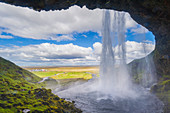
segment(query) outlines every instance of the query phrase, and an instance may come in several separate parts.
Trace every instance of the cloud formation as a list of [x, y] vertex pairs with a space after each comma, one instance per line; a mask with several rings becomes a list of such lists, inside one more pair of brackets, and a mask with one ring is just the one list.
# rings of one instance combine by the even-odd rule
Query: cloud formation
[[[10, 33], [14, 35], [26, 38], [39, 39], [50, 39], [52, 38], [57, 40], [58, 37], [54, 36], [56, 34], [70, 34], [73, 32], [81, 32], [90, 31], [88, 30], [96, 31], [100, 29], [101, 27], [101, 16], [102, 12], [100, 9], [90, 10], [85, 7], [81, 8], [77, 6], [70, 7], [68, 10], [54, 11], [50, 11], [46, 12], [46, 11], [37, 12], [31, 9], [27, 8], [18, 7], [2, 3], [0, 3], [0, 17], [1, 15], [0, 22], [0, 26], [8, 29], [0, 29], [5, 32]], [[64, 39], [69, 37], [61, 37], [64, 38]]]
[[[19, 47], [17, 46], [13, 48], [6, 48], [0, 49], [0, 55], [3, 57], [16, 63], [19, 65], [50, 65], [48, 64], [53, 65], [98, 65], [100, 61], [100, 56], [102, 48], [102, 44], [98, 42], [97, 42], [93, 44], [93, 48], [89, 47], [87, 48], [75, 45], [71, 44], [73, 43], [63, 45], [59, 45], [47, 43], [43, 43], [39, 45], [32, 45]], [[141, 58], [145, 56], [155, 49], [153, 44], [145, 43], [146, 51], [146, 53], [144, 52], [143, 47], [143, 43], [139, 43], [132, 41], [128, 41], [126, 42], [127, 52], [127, 62], [129, 62], [135, 59]], [[118, 55], [116, 55], [117, 61], [118, 59]], [[118, 50], [116, 46], [116, 51]]]
[[[33, 10], [28, 8], [18, 7], [2, 3], [0, 3], [0, 38], [7, 39], [13, 38], [13, 35], [25, 38], [37, 39], [54, 40], [58, 42], [63, 41], [69, 41], [76, 40], [72, 35], [76, 33], [81, 33], [90, 31], [97, 32], [99, 36], [101, 36], [102, 16], [103, 10], [100, 9], [90, 10], [85, 7], [81, 8], [77, 6], [72, 6], [68, 10], [54, 11], [50, 11], [46, 12], [46, 11], [37, 12]], [[19, 65], [98, 65], [100, 61], [100, 56], [102, 48], [102, 44], [98, 42], [95, 42], [92, 47], [83, 47], [71, 44], [73, 43], [63, 45], [59, 45], [47, 43], [43, 43], [38, 45], [16, 46], [15, 45], [11, 48], [6, 47], [0, 48], [0, 56], [1, 56], [18, 64]], [[150, 52], [154, 49], [154, 45], [149, 43], [145, 45], [148, 49], [147, 53], [145, 54], [143, 50], [143, 44], [141, 43], [126, 41], [127, 49], [127, 57], [128, 63], [134, 59], [143, 57]], [[125, 14], [126, 24], [126, 28], [130, 30], [133, 34], [140, 34], [145, 33], [142, 31], [148, 32], [144, 27], [140, 26], [132, 19], [128, 13]], [[81, 35], [85, 38], [89, 38], [85, 35]], [[113, 10], [110, 16], [113, 16]]]
[[86, 57], [91, 55], [92, 54], [92, 50], [89, 46], [88, 48], [82, 47], [75, 45], [72, 44], [72, 43], [64, 45], [59, 45], [47, 43], [43, 43], [39, 45], [32, 45], [20, 47], [6, 48], [0, 49], [0, 55], [17, 63], [22, 61], [23, 63], [24, 61], [26, 65], [27, 63], [25, 62], [31, 63], [35, 62], [36, 63], [43, 63], [44, 61], [44, 65], [46, 65], [45, 62], [56, 62], [56, 65], [62, 65], [63, 63], [67, 64], [68, 63], [74, 63], [74, 61], [79, 61], [87, 59]]
[[141, 26], [137, 26], [133, 28], [132, 27], [131, 32], [133, 32], [135, 34], [144, 34], [148, 32], [149, 32], [145, 27]]
[[[91, 31], [98, 32], [100, 33], [102, 25], [102, 15], [103, 11], [100, 9], [90, 10], [85, 7], [81, 8], [78, 6], [73, 6], [66, 10], [56, 11], [47, 11], [49, 12], [44, 11], [38, 12], [28, 8], [18, 7], [2, 3], [0, 3], [0, 27], [6, 28], [4, 29], [0, 29], [0, 31], [13, 34], [13, 35], [18, 36], [25, 38], [39, 39], [54, 40], [60, 41], [65, 40], [72, 40], [73, 38], [65, 35], [70, 35], [74, 32], [84, 32]], [[137, 24], [130, 16], [127, 12], [125, 16], [126, 20], [126, 28], [131, 28], [135, 29], [132, 31], [136, 32], [135, 31]], [[57, 37], [56, 34], [62, 34], [65, 36], [59, 37]], [[136, 30], [137, 33], [140, 30]]]
[[72, 35], [62, 35], [60, 36], [55, 36], [51, 37], [51, 40], [56, 40], [57, 42], [64, 41], [68, 41], [75, 40], [75, 37], [74, 39]]
[[10, 39], [14, 37], [7, 35], [6, 35], [0, 35], [0, 38], [5, 39]]

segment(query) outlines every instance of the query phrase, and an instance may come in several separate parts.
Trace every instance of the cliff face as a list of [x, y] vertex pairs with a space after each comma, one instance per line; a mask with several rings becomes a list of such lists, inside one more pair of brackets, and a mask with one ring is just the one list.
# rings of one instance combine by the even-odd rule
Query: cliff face
[[73, 5], [84, 6], [85, 4], [87, 8], [92, 9], [98, 8], [107, 9], [112, 9], [116, 10], [129, 12], [134, 20], [148, 29], [155, 35], [156, 41], [156, 48], [154, 57], [158, 75], [167, 74], [165, 75], [170, 75], [170, 31], [169, 33], [170, 27], [170, 1], [166, 0], [0, 0], [0, 2], [3, 2], [19, 6], [28, 7], [32, 8], [37, 11], [44, 10], [48, 11], [49, 10], [55, 10], [66, 9]]

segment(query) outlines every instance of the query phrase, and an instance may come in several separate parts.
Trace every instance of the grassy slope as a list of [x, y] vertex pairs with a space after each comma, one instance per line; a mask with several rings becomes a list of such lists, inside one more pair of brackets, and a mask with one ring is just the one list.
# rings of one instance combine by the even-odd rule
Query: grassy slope
[[37, 88], [42, 85], [40, 84], [35, 83], [39, 81], [42, 79], [35, 75], [17, 66], [9, 61], [6, 60], [0, 57], [0, 113], [4, 113], [11, 112], [9, 113], [18, 112], [16, 113], [21, 112], [25, 109], [27, 109], [32, 110], [29, 112], [62, 112], [81, 112], [81, 110], [77, 109], [72, 102], [68, 102], [51, 93], [51, 89], [47, 90], [44, 88]]
[[25, 80], [29, 82], [37, 82], [41, 80], [41, 78], [37, 77], [37, 76], [23, 69], [18, 66], [17, 66], [13, 63], [4, 59], [0, 57], [0, 73], [1, 75], [5, 75], [13, 79], [18, 80]]

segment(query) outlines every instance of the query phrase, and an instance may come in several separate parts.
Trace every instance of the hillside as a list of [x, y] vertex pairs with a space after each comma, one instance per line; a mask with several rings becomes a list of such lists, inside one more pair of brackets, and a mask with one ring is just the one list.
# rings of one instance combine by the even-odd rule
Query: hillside
[[8, 113], [6, 112], [15, 113], [27, 111], [34, 112], [42, 112], [40, 113], [47, 112], [61, 112], [59, 113], [67, 112], [71, 112], [78, 113], [82, 111], [78, 109], [74, 106], [74, 103], [66, 101], [53, 94], [52, 94], [50, 89], [40, 88], [43, 84], [36, 83], [42, 79], [33, 74], [23, 69], [11, 62], [4, 59], [0, 57], [0, 109], [1, 113]]
[[37, 76], [31, 73], [30, 72], [23, 69], [11, 62], [2, 58], [1, 56], [0, 58], [0, 75], [6, 75], [6, 76], [11, 78], [11, 79], [23, 81], [33, 82], [31, 83], [37, 82], [41, 80], [42, 79]]

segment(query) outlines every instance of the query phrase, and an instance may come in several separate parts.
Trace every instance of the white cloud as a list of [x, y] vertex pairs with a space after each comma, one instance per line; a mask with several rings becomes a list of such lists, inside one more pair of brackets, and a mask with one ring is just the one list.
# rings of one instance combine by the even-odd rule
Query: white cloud
[[0, 26], [3, 27], [8, 28], [3, 30], [4, 31], [12, 34], [18, 36], [27, 38], [40, 39], [49, 39], [54, 36], [54, 34], [70, 34], [73, 32], [82, 32], [91, 30], [93, 31], [97, 31], [101, 29], [102, 10], [98, 9], [92, 10], [90, 10], [85, 7], [81, 8], [77, 6], [73, 6], [68, 9], [69, 10], [54, 11], [50, 11], [46, 12], [46, 11], [37, 12], [31, 9], [27, 8], [18, 7], [9, 5], [8, 4], [0, 3], [0, 17], [1, 15], [0, 22]]
[[135, 34], [144, 34], [148, 32], [149, 32], [146, 28], [142, 26], [137, 26], [139, 27], [132, 28], [131, 31], [132, 32]]
[[7, 35], [0, 35], [0, 38], [6, 39], [10, 39], [14, 37]]
[[[73, 43], [63, 45], [59, 45], [47, 43], [43, 43], [39, 45], [32, 45], [20, 47], [17, 46], [12, 48], [0, 48], [0, 56], [1, 56], [18, 64], [19, 65], [95, 65], [99, 64], [100, 60], [100, 56], [102, 48], [102, 44], [98, 42], [97, 42], [93, 44], [93, 49], [89, 47], [87, 48], [75, 45], [71, 44]], [[127, 56], [127, 62], [129, 62], [135, 59], [141, 58], [145, 56], [154, 50], [154, 44], [150, 44], [146, 43], [144, 46], [143, 43], [139, 43], [132, 41], [128, 41], [126, 42]], [[146, 48], [146, 54], [144, 51], [143, 46], [147, 47]], [[118, 56], [116, 53], [116, 56], [116, 57], [118, 61]], [[116, 47], [116, 51], [117, 53], [118, 48], [117, 50], [118, 47]]]
[[[139, 43], [134, 41], [127, 41], [126, 44], [127, 58], [127, 62], [130, 62], [135, 59], [139, 59], [144, 57], [153, 51], [155, 47], [155, 45], [151, 43], [141, 43], [143, 42]], [[146, 52], [144, 51], [144, 47], [145, 45]]]
[[40, 63], [44, 62], [44, 65], [46, 65], [46, 62], [56, 62], [56, 65], [67, 64], [72, 64], [77, 63], [81, 61], [84, 61], [89, 58], [92, 53], [92, 48], [88, 47], [89, 48], [82, 47], [75, 45], [72, 44], [72, 43], [64, 45], [59, 45], [47, 43], [43, 43], [39, 45], [32, 45], [20, 47], [6, 48], [0, 49], [0, 55], [5, 58], [9, 59], [17, 63], [21, 62], [21, 61], [26, 63], [24, 64], [28, 64], [26, 62], [30, 63], [36, 62]]
[[[126, 44], [126, 53], [127, 63], [128, 63], [135, 59], [139, 59], [144, 57], [153, 51], [155, 47], [155, 45], [151, 43], [140, 43], [133, 41], [127, 41]], [[94, 52], [95, 55], [100, 56], [102, 49], [102, 44], [98, 42], [97, 42], [93, 44]], [[118, 60], [119, 59], [118, 54], [118, 46], [115, 47], [115, 51], [116, 55], [115, 53], [115, 58]], [[144, 50], [144, 46], [146, 50], [145, 52]]]
[[96, 42], [93, 44], [94, 52], [95, 55], [100, 55], [102, 51], [102, 44], [99, 42]]
[[125, 18], [126, 24], [125, 22], [126, 29], [131, 28], [133, 28], [137, 26], [139, 24], [137, 22], [132, 19], [129, 13], [126, 13]]
[[51, 37], [51, 40], [56, 40], [57, 42], [64, 41], [68, 41], [75, 40], [75, 37], [74, 39], [72, 35], [63, 35], [61, 36]]
[[86, 38], [87, 38], [87, 35], [81, 35]]
[[[54, 35], [59, 34], [68, 35], [74, 32], [84, 32], [88, 31], [101, 32], [102, 22], [102, 15], [103, 11], [100, 9], [90, 10], [85, 7], [81, 8], [77, 6], [73, 6], [66, 10], [56, 11], [47, 11], [49, 12], [44, 11], [38, 12], [28, 8], [18, 7], [2, 3], [0, 3], [0, 27], [7, 28], [5, 29], [1, 29], [1, 31], [13, 34], [14, 35], [26, 38], [39, 39], [47, 39], [47, 40], [51, 39], [56, 40], [60, 40], [59, 38]], [[127, 12], [125, 16], [126, 20], [126, 28], [132, 28], [136, 29], [137, 23], [132, 19], [128, 13]], [[67, 39], [61, 39], [63, 40], [67, 40], [68, 38], [69, 37], [64, 37]]]

